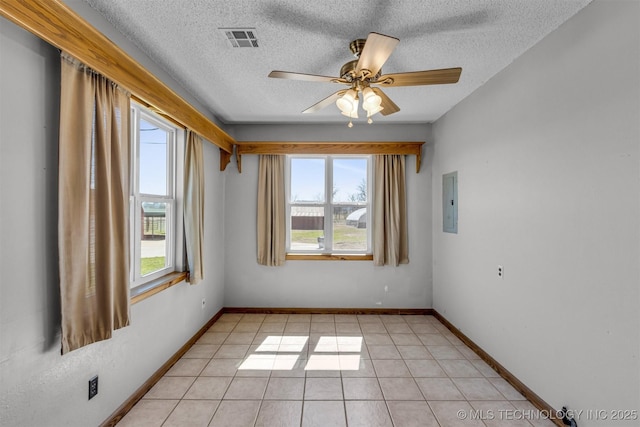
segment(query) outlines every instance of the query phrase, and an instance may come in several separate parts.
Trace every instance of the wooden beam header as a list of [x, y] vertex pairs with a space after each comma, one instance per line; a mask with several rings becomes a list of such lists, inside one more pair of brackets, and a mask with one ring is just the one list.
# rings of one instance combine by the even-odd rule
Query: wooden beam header
[[365, 154], [369, 155], [384, 154], [416, 155], [416, 173], [419, 172], [421, 161], [421, 154], [423, 142], [287, 142], [267, 141], [263, 142], [251, 141], [238, 141], [236, 144], [236, 156], [239, 170], [241, 173], [241, 155], [246, 154], [356, 154]]
[[59, 0], [0, 0], [0, 14], [25, 29], [56, 47], [68, 53], [91, 68], [125, 88], [136, 97], [210, 141], [228, 153], [232, 153], [235, 140], [146, 69], [110, 40]]

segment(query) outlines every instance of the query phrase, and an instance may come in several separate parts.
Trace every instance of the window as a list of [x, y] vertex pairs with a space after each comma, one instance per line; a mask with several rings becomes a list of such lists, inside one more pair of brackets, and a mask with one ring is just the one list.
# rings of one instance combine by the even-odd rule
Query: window
[[135, 287], [182, 268], [183, 245], [182, 240], [182, 228], [176, 225], [182, 223], [182, 210], [178, 202], [178, 196], [182, 187], [182, 163], [179, 158], [183, 157], [184, 130], [162, 119], [140, 106], [132, 103], [131, 114], [131, 126], [132, 130], [130, 219], [131, 287]]
[[371, 253], [370, 222], [371, 218], [369, 182], [371, 173], [370, 156], [287, 156], [287, 253], [335, 253], [364, 254]]

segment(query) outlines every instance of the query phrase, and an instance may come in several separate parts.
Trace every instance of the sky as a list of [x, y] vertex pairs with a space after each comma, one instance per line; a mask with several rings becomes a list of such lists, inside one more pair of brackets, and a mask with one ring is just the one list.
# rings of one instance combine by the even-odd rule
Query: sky
[[[291, 163], [291, 199], [301, 201], [319, 201], [319, 196], [324, 199], [325, 160], [320, 158], [292, 158]], [[337, 191], [333, 202], [349, 202], [349, 195], [358, 193], [357, 187], [367, 176], [367, 163], [365, 158], [346, 158], [334, 158], [333, 165], [333, 186]]]
[[[140, 178], [139, 187], [140, 193], [147, 194], [166, 195], [167, 189], [166, 164], [167, 158], [167, 132], [142, 119], [140, 121]], [[166, 165], [163, 167], [158, 167], [158, 165]]]
[[[154, 124], [140, 119], [140, 174], [139, 191], [143, 194], [166, 195], [166, 167], [159, 167], [159, 165], [166, 165], [167, 157], [167, 132]], [[324, 201], [325, 160], [321, 158], [292, 158], [291, 163], [291, 198], [300, 201]], [[334, 202], [349, 202], [349, 196], [358, 193], [358, 185], [367, 178], [367, 159], [348, 157], [334, 157], [332, 179], [333, 187], [336, 191]]]

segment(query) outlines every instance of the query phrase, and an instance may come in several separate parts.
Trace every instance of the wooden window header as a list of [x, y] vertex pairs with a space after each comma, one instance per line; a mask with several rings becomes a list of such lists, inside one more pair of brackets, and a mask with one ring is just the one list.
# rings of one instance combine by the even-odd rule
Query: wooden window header
[[181, 97], [115, 44], [59, 0], [38, 0], [20, 1], [0, 0], [0, 14], [30, 32], [58, 48], [68, 53], [91, 68], [130, 91], [135, 97], [162, 114], [169, 117], [220, 147], [221, 152], [232, 153], [235, 140]]
[[0, 15], [6, 18], [52, 45], [66, 52], [91, 68], [130, 91], [134, 99], [156, 112], [193, 131], [220, 147], [220, 171], [224, 170], [230, 159], [236, 143], [238, 167], [241, 171], [241, 155], [246, 154], [416, 154], [416, 171], [420, 168], [422, 142], [237, 142], [208, 118], [181, 97], [115, 44], [67, 6], [60, 0], [34, 0], [24, 1], [0, 0]]
[[241, 173], [241, 156], [245, 154], [374, 154], [385, 154], [416, 155], [416, 173], [419, 173], [421, 162], [421, 150], [424, 142], [287, 142], [267, 141], [263, 142], [245, 141], [238, 141], [236, 144], [236, 154], [238, 169]]

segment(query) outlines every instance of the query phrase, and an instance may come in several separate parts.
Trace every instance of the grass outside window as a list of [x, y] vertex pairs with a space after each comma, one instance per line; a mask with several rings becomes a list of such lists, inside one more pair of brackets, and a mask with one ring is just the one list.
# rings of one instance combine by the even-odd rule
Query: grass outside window
[[155, 257], [141, 258], [141, 275], [144, 276], [148, 274], [159, 270], [165, 268], [166, 263], [165, 257], [161, 256], [159, 257]]
[[[367, 236], [367, 228], [359, 228], [352, 226], [348, 226], [343, 219], [342, 221], [334, 221], [333, 226], [334, 237], [332, 241], [337, 242], [334, 246], [334, 250], [351, 250], [349, 249], [361, 250], [362, 246], [362, 242], [366, 242]], [[291, 230], [291, 240], [299, 243], [310, 244], [318, 244], [318, 238], [324, 236], [324, 230]]]

